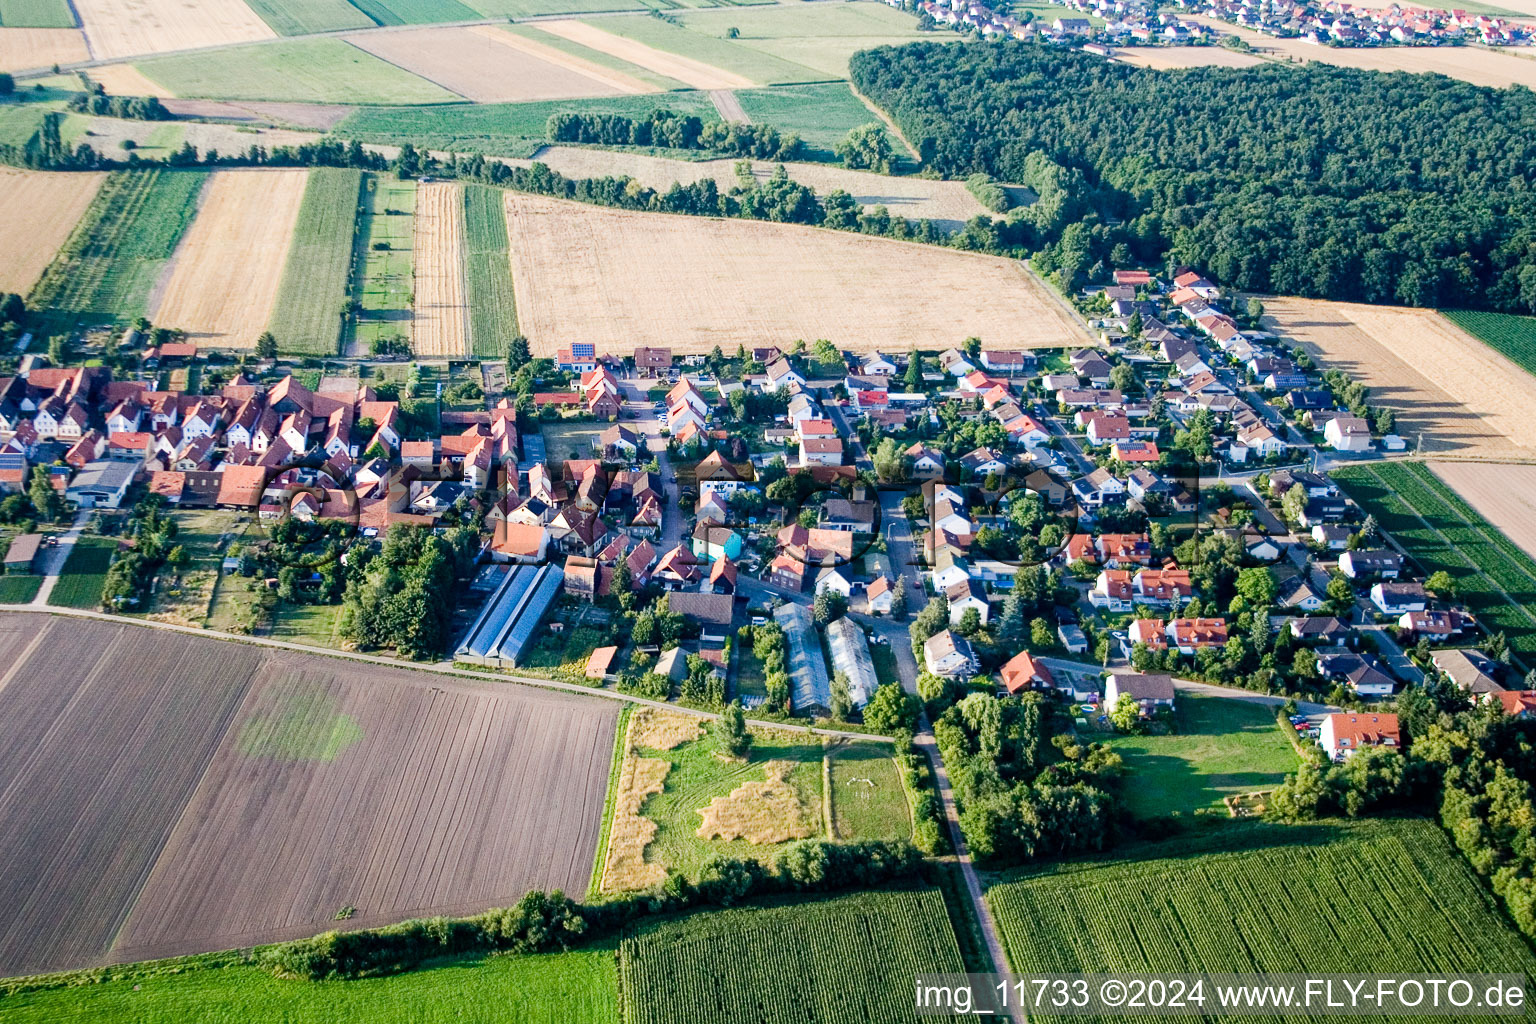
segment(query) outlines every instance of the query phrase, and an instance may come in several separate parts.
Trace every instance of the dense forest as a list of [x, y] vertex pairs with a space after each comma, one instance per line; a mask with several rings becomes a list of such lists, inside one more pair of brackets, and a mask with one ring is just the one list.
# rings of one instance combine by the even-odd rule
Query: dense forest
[[1362, 301], [1536, 312], [1536, 94], [1526, 88], [1492, 90], [1437, 76], [1353, 70], [1321, 64], [1156, 71], [1115, 63], [1085, 53], [1009, 42], [981, 47], [923, 43], [859, 52], [850, 63], [855, 86], [892, 115], [929, 166], [952, 178], [983, 174], [1035, 188], [1041, 202], [1010, 212], [1042, 266], [1068, 283], [1124, 257], [1194, 264], [1239, 288]]

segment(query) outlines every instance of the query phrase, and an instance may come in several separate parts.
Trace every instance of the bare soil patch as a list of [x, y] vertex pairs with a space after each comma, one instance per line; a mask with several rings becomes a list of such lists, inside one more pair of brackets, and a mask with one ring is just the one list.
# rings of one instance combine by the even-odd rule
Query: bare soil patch
[[106, 176], [100, 173], [44, 172], [0, 169], [0, 291], [27, 294], [88, 207]]
[[306, 169], [215, 171], [204, 188], [198, 215], [177, 248], [171, 273], [152, 317], [158, 325], [185, 329], [200, 345], [227, 348], [251, 348], [270, 319], [308, 177]]
[[0, 27], [0, 72], [47, 68], [54, 64], [65, 64], [89, 60], [90, 56], [83, 33], [79, 29], [59, 28], [26, 28]]
[[1245, 67], [1264, 62], [1262, 57], [1217, 46], [1190, 47], [1186, 46], [1164, 47], [1132, 47], [1116, 48], [1115, 59], [1138, 66], [1164, 70], [1206, 66]]
[[684, 353], [826, 338], [848, 350], [946, 348], [974, 335], [992, 347], [1025, 348], [1091, 344], [1091, 340], [1015, 261], [841, 232], [790, 225], [631, 212], [510, 193], [506, 197], [512, 269], [520, 327], [540, 355], [550, 355], [574, 338], [592, 341], [602, 352], [627, 352], [640, 345], [665, 346]]
[[[426, 28], [412, 30], [366, 33], [346, 37], [347, 41], [383, 59], [476, 102], [513, 102], [616, 95], [628, 92], [562, 65], [546, 61], [510, 44], [502, 44], [494, 38], [467, 28]], [[513, 40], [511, 33], [499, 32], [500, 36]]]
[[131, 64], [100, 65], [86, 70], [86, 74], [113, 96], [151, 96], [163, 99], [173, 98], [174, 94], [169, 89], [147, 77]]
[[74, 7], [83, 24], [92, 57], [97, 60], [276, 38], [275, 32], [242, 0], [74, 0]]
[[698, 809], [703, 820], [696, 834], [703, 839], [743, 839], [754, 844], [762, 845], [809, 837], [819, 831], [809, 809], [787, 777], [796, 765], [788, 761], [770, 761], [764, 764], [765, 780], [746, 782], [726, 796], [713, 798], [707, 807]]
[[[989, 213], [960, 182], [889, 176], [814, 163], [790, 163], [785, 165], [791, 179], [812, 188], [822, 197], [840, 188], [866, 207], [885, 205], [890, 213], [913, 219], [932, 219], [947, 227], [956, 227], [975, 215]], [[736, 159], [684, 161], [633, 153], [577, 147], [547, 146], [535, 153], [531, 161], [511, 161], [525, 166], [537, 160], [572, 178], [627, 175], [654, 189], [665, 190], [675, 183], [690, 184], [707, 178], [714, 179], [723, 191], [737, 186]], [[766, 161], [752, 161], [753, 178], [762, 181], [772, 176], [778, 164]]]
[[1484, 518], [1530, 556], [1536, 559], [1536, 465], [1437, 461], [1429, 463], [1431, 470], [1464, 499]]
[[465, 214], [462, 187], [454, 183], [434, 182], [421, 185], [418, 190], [415, 220], [414, 301], [413, 349], [417, 355], [464, 355], [468, 353], [467, 314], [463, 250]]
[[576, 20], [538, 21], [538, 29], [628, 62], [642, 68], [677, 80], [695, 88], [706, 90], [748, 88], [758, 84], [740, 75], [718, 68], [698, 60], [669, 52], [605, 31], [598, 27]]
[[1285, 297], [1265, 299], [1267, 329], [1303, 344], [1323, 365], [1343, 369], [1370, 387], [1369, 402], [1394, 408], [1398, 417], [1398, 432], [1413, 441], [1422, 433], [1424, 451], [1480, 456], [1529, 456], [1536, 445], [1536, 433], [1530, 429], [1530, 410], [1536, 407], [1536, 379], [1491, 347], [1461, 331], [1433, 310], [1345, 303]]

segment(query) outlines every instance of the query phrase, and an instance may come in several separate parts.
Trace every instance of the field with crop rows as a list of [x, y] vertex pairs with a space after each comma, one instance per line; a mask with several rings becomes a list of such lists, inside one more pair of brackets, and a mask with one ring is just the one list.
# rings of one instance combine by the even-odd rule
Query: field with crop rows
[[99, 611], [107, 571], [117, 546], [116, 539], [83, 534], [74, 545], [49, 598], [50, 605]]
[[756, 1024], [852, 1024], [914, 1020], [913, 991], [918, 973], [963, 972], [959, 949], [940, 892], [931, 890], [875, 892], [788, 906], [736, 908], [645, 926], [621, 942], [618, 968], [628, 1024], [712, 1024], [725, 1020], [749, 1020]]
[[372, 103], [395, 104], [442, 103], [458, 99], [453, 93], [376, 57], [335, 37], [280, 40], [266, 44], [164, 56], [137, 62], [138, 69], [182, 98], [329, 103]]
[[310, 173], [271, 319], [267, 325], [283, 352], [311, 355], [333, 355], [337, 353], [341, 311], [347, 297], [362, 176], [358, 170], [323, 168]]
[[347, 0], [246, 0], [247, 4], [279, 35], [298, 35], [347, 29], [375, 28], [375, 23]]
[[1463, 330], [1489, 345], [1509, 358], [1528, 372], [1536, 375], [1536, 317], [1481, 311], [1451, 310], [1441, 312], [1444, 316]]
[[516, 311], [510, 269], [505, 214], [501, 190], [473, 184], [464, 186], [465, 220], [465, 242], [464, 257], [471, 350], [477, 356], [497, 358], [505, 355], [507, 342], [517, 331]]
[[71, 0], [71, 6], [80, 18], [94, 58], [99, 60], [275, 38], [274, 33], [242, 0], [199, 0], [195, 3], [177, 0]]
[[357, 7], [379, 24], [386, 26], [476, 20], [481, 16], [477, 12], [454, 0], [351, 0]]
[[1425, 464], [1391, 463], [1371, 466], [1356, 466], [1334, 471], [1333, 476], [1428, 573], [1442, 569], [1450, 573], [1457, 583], [1458, 593], [1487, 629], [1505, 632], [1513, 648], [1526, 656], [1536, 654], [1536, 563], [1439, 481]]
[[[754, 122], [774, 125], [784, 132], [798, 134], [807, 145], [806, 159], [835, 161], [834, 147], [851, 129], [881, 120], [856, 97], [846, 83], [836, 82], [761, 89], [739, 90], [736, 95], [744, 111]], [[899, 158], [897, 170], [906, 165], [907, 153], [893, 137], [893, 149]], [[892, 213], [902, 212], [893, 206]]]
[[59, 248], [69, 237], [89, 206], [106, 176], [95, 173], [56, 173], [5, 169], [0, 172], [0, 290], [27, 295]]
[[143, 314], [156, 279], [196, 211], [196, 198], [207, 178], [207, 172], [180, 170], [146, 170], [115, 173], [108, 178], [71, 236], [53, 260], [29, 298], [28, 307], [44, 311], [37, 331], [41, 336], [67, 332], [79, 324], [100, 324], [126, 321]]
[[186, 1024], [316, 1024], [398, 1022], [424, 1024], [565, 1024], [576, 1021], [606, 1024], [619, 1021], [615, 957], [611, 946], [549, 955], [466, 958], [391, 977], [325, 982], [278, 979], [268, 969], [244, 963], [239, 954], [197, 956], [114, 971], [112, 979], [93, 984], [43, 987], [0, 997], [0, 1015], [10, 1024], [50, 1024], [65, 1020], [80, 1024]]
[[[1012, 969], [1017, 973], [1126, 972], [1168, 973], [1359, 972], [1380, 975], [1491, 971], [1529, 973], [1536, 965], [1531, 949], [1506, 921], [1488, 891], [1434, 823], [1424, 820], [1374, 820], [1306, 826], [1234, 826], [1204, 840], [1147, 847], [1121, 861], [1070, 864], [990, 888], [988, 896]], [[1087, 1019], [1030, 1013], [1031, 1021]]]
[[336, 126], [335, 135], [378, 145], [399, 145], [407, 142], [430, 149], [526, 158], [547, 141], [546, 127], [550, 115], [567, 112], [587, 112], [641, 118], [660, 108], [714, 119], [714, 107], [705, 92], [685, 92], [553, 101], [445, 107], [363, 107]]
[[24, 575], [10, 574], [0, 576], [0, 604], [28, 604], [35, 598], [42, 582], [42, 577], [34, 575]]
[[465, 296], [463, 245], [465, 210], [461, 184], [452, 182], [428, 182], [418, 187], [415, 220], [413, 284], [414, 303], [412, 337], [412, 349], [419, 356], [462, 356], [468, 354], [467, 314]]

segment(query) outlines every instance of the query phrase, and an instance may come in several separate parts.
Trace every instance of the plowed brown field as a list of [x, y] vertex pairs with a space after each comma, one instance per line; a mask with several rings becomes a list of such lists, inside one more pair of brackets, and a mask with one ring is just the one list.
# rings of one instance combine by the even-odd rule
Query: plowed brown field
[[1532, 557], [1536, 559], [1536, 465], [1438, 461], [1430, 463], [1431, 469], [1491, 524]]
[[437, 913], [465, 913], [512, 902], [532, 887], [584, 892], [591, 872], [612, 752], [616, 708], [607, 702], [251, 647], [138, 626], [27, 615], [0, 615], [0, 907], [0, 975], [240, 946], [323, 931], [344, 905], [357, 908], [350, 925], [364, 926]]
[[185, 329], [200, 345], [224, 348], [251, 348], [271, 317], [307, 181], [307, 169], [215, 171], [202, 192], [198, 215], [176, 249], [168, 282], [152, 317], [159, 326]]
[[412, 349], [419, 356], [460, 356], [468, 353], [466, 300], [463, 249], [465, 211], [462, 188], [453, 182], [423, 183], [418, 190], [415, 220], [414, 267], [414, 321], [412, 331]]
[[0, 292], [27, 293], [72, 231], [105, 179], [105, 174], [22, 171], [3, 168], [0, 172]]
[[549, 355], [575, 338], [596, 343], [599, 352], [627, 352], [640, 345], [667, 347], [685, 353], [824, 339], [852, 351], [942, 349], [979, 336], [988, 347], [1025, 348], [1093, 344], [1092, 340], [1015, 260], [793, 225], [623, 211], [508, 192], [506, 198], [513, 279], [520, 327], [539, 355]]

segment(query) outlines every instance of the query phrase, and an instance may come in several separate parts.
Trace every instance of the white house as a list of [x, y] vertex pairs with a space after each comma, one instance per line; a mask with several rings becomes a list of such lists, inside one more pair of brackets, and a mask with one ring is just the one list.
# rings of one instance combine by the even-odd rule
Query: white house
[[898, 370], [896, 363], [879, 352], [875, 351], [866, 356], [861, 363], [861, 370], [865, 375], [893, 376]]
[[1340, 416], [1329, 420], [1324, 429], [1324, 438], [1333, 449], [1344, 451], [1366, 451], [1370, 449], [1371, 435], [1368, 423], [1362, 418], [1351, 416]]
[[973, 674], [977, 671], [978, 663], [968, 641], [951, 630], [945, 630], [927, 639], [924, 645], [924, 659], [927, 670], [935, 675], [948, 678]]
[[1172, 677], [1168, 675], [1131, 673], [1111, 673], [1107, 679], [1105, 691], [1106, 707], [1113, 708], [1122, 695], [1128, 695], [1139, 704], [1143, 716], [1149, 715], [1162, 708], [1172, 708], [1175, 700], [1175, 690]]
[[957, 583], [962, 583], [970, 579], [969, 566], [964, 559], [953, 554], [950, 549], [940, 550], [935, 559], [932, 580], [935, 591], [945, 592]]
[[1415, 583], [1377, 583], [1371, 588], [1370, 595], [1372, 602], [1382, 613], [1397, 616], [1405, 612], [1422, 611], [1427, 607], [1427, 597], [1421, 584]]
[[827, 567], [820, 570], [815, 578], [814, 593], [818, 595], [828, 590], [838, 594], [846, 599], [851, 596], [852, 586], [850, 581], [843, 570], [836, 567]]
[[1326, 716], [1321, 727], [1319, 745], [1335, 760], [1345, 760], [1363, 747], [1376, 746], [1401, 748], [1401, 734], [1397, 716], [1393, 714], [1372, 714], [1337, 713]]
[[971, 578], [956, 583], [947, 588], [945, 592], [949, 607], [950, 621], [952, 625], [961, 621], [967, 610], [974, 609], [978, 612], [981, 624], [987, 624], [989, 617], [990, 607], [985, 590], [980, 581]]
[[939, 367], [946, 373], [958, 378], [963, 377], [975, 371], [976, 367], [964, 354], [957, 349], [951, 348], [941, 353], [938, 358]]

